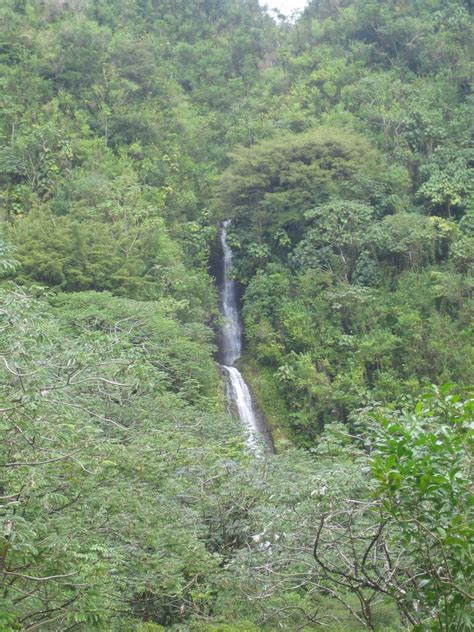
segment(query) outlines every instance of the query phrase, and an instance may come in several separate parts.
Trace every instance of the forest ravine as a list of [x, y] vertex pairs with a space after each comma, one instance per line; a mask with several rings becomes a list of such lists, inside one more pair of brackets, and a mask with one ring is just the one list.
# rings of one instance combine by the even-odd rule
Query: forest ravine
[[[472, 302], [474, 243], [472, 112], [472, 6], [465, 0], [310, 0], [302, 13], [290, 19], [251, 0], [2, 0], [0, 7], [0, 631], [206, 632], [419, 631], [464, 632], [473, 629], [473, 505]], [[226, 272], [238, 325], [238, 352], [228, 361], [222, 357], [223, 258], [221, 226], [231, 257]], [[240, 400], [269, 426], [276, 451], [260, 449], [225, 395], [238, 399], [225, 375], [239, 381]]]

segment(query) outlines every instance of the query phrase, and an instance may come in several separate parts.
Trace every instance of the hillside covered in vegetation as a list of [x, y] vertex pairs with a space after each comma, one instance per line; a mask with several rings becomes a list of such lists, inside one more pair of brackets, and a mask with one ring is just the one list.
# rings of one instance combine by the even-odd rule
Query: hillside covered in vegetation
[[[474, 624], [473, 436], [472, 271], [474, 240], [472, 109], [472, 18], [468, 0], [312, 0], [293, 21], [253, 0], [1, 0], [0, 13], [0, 630], [167, 632], [468, 631]], [[222, 220], [229, 220], [227, 239], [233, 250], [233, 276], [238, 284], [245, 346], [239, 365], [273, 434], [277, 454], [253, 454], [240, 424], [229, 412], [217, 352], [222, 254], [217, 233]]]

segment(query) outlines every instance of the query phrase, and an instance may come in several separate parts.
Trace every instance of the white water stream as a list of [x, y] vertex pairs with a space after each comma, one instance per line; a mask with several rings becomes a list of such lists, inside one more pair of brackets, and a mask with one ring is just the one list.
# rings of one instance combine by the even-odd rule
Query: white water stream
[[248, 387], [238, 369], [232, 366], [226, 366], [222, 366], [228, 375], [228, 380], [226, 388], [227, 396], [230, 402], [235, 404], [238, 416], [246, 431], [247, 437], [247, 444], [252, 451], [260, 454], [261, 446], [258, 437], [259, 431], [251, 397]]
[[220, 235], [223, 254], [223, 275], [222, 298], [222, 313], [224, 317], [224, 321], [222, 329], [222, 346], [223, 362], [224, 366], [232, 366], [237, 359], [240, 358], [242, 351], [242, 329], [237, 306], [236, 289], [236, 283], [230, 276], [233, 255], [232, 251], [227, 242], [227, 230], [231, 220], [226, 220], [223, 223]]
[[226, 393], [230, 404], [234, 407], [245, 429], [247, 436], [247, 444], [251, 450], [258, 454], [262, 449], [263, 444], [262, 437], [267, 445], [271, 447], [271, 440], [265, 434], [265, 429], [259, 421], [254, 407], [249, 389], [239, 370], [233, 365], [240, 357], [242, 353], [242, 328], [237, 305], [237, 290], [235, 281], [230, 276], [233, 253], [227, 242], [227, 230], [231, 220], [225, 220], [222, 225], [220, 236], [223, 254], [222, 310], [224, 321], [222, 328], [222, 349], [223, 369], [227, 375]]

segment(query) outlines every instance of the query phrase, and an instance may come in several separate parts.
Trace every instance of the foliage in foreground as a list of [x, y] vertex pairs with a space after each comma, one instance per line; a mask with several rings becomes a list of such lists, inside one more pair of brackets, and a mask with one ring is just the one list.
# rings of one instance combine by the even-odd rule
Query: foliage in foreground
[[218, 381], [205, 328], [180, 322], [169, 304], [144, 304], [92, 292], [39, 301], [16, 289], [2, 294], [2, 431], [1, 464], [3, 629], [103, 629], [132, 630], [141, 619], [178, 630], [192, 629], [199, 619], [208, 630], [229, 616], [270, 630], [305, 625], [309, 631], [323, 623], [343, 629], [399, 627], [399, 616], [423, 629], [468, 630], [472, 532], [468, 485], [472, 452], [472, 406], [446, 391], [427, 397], [413, 412], [380, 414], [380, 421], [368, 421], [365, 411], [360, 416], [366, 446], [348, 437], [342, 426], [329, 426], [313, 453], [295, 450], [256, 462], [246, 455], [236, 425], [220, 412]]

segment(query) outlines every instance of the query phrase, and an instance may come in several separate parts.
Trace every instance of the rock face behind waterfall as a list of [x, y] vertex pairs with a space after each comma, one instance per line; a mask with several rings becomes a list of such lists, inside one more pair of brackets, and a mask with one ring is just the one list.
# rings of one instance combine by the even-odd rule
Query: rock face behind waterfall
[[233, 365], [241, 357], [243, 345], [243, 330], [237, 303], [237, 290], [236, 283], [231, 277], [231, 272], [233, 253], [227, 241], [227, 232], [231, 220], [225, 220], [222, 225], [220, 235], [222, 250], [222, 257], [223, 275], [221, 297], [221, 311], [223, 318], [223, 322], [221, 334], [221, 346], [222, 368], [227, 377], [226, 394], [231, 411], [237, 415], [245, 430], [247, 437], [247, 444], [256, 454], [260, 454], [265, 447], [273, 452], [273, 445], [270, 434], [263, 421], [256, 412], [250, 391], [239, 370]]

